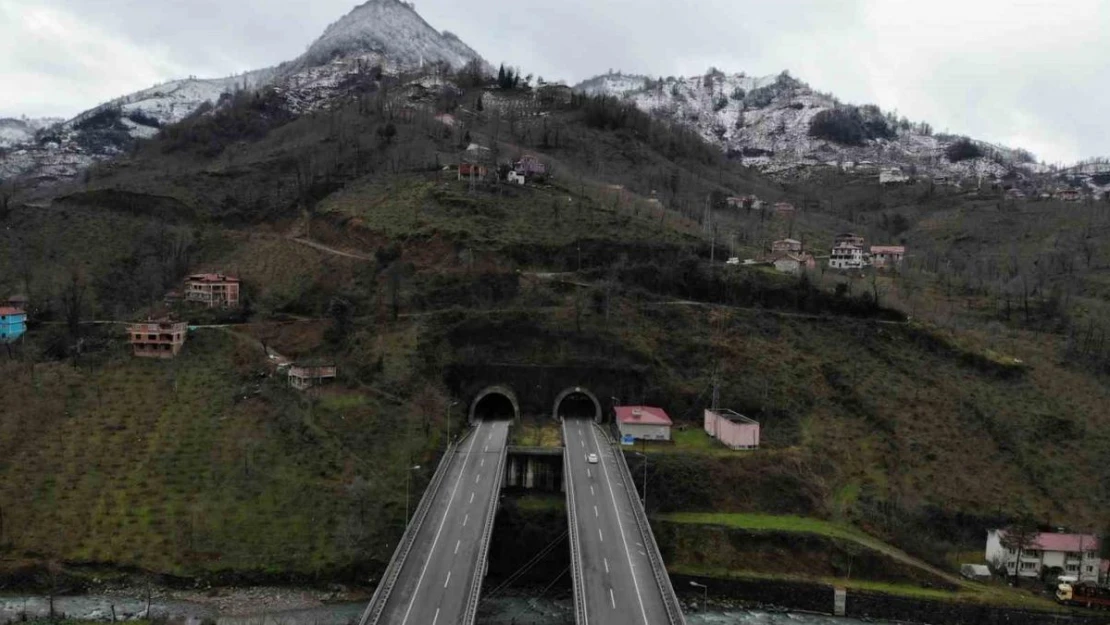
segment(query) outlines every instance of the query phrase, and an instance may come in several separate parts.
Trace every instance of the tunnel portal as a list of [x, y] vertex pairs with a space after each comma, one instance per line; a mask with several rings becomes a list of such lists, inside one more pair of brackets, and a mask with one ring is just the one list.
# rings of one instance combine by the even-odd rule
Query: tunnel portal
[[520, 414], [519, 405], [515, 393], [509, 388], [505, 386], [491, 386], [478, 393], [471, 405], [469, 413], [469, 421], [472, 425], [479, 421], [490, 420], [519, 420]]
[[567, 418], [591, 418], [600, 424], [602, 420], [602, 409], [600, 403], [594, 394], [584, 387], [572, 387], [562, 391], [556, 398], [553, 407], [553, 419], [560, 420]]

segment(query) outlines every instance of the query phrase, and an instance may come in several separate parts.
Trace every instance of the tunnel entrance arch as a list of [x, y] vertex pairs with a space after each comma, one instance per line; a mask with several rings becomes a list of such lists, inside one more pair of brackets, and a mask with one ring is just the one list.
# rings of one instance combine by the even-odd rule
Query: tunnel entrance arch
[[470, 406], [469, 413], [469, 423], [473, 425], [482, 420], [511, 420], [518, 421], [520, 417], [519, 403], [515, 394], [511, 388], [503, 385], [494, 385], [481, 390], [475, 397]]
[[603, 414], [601, 405], [596, 396], [589, 390], [583, 387], [570, 387], [560, 392], [553, 403], [553, 419], [559, 421], [565, 416], [584, 418], [592, 418], [598, 423], [602, 422]]

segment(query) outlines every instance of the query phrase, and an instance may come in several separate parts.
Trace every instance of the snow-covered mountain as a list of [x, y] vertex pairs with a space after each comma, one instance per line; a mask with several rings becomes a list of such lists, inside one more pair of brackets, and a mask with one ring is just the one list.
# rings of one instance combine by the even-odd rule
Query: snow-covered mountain
[[322, 106], [339, 94], [350, 76], [377, 65], [387, 72], [402, 72], [433, 64], [446, 64], [457, 69], [476, 59], [487, 72], [490, 65], [450, 32], [438, 32], [418, 15], [411, 4], [396, 0], [369, 0], [329, 26], [301, 57], [281, 65], [224, 78], [175, 80], [117, 98], [80, 114], [70, 120], [46, 128], [31, 126], [24, 120], [0, 120], [0, 180], [20, 176], [32, 176], [44, 182], [72, 176], [93, 160], [118, 155], [132, 139], [152, 137], [164, 126], [180, 122], [208, 103], [215, 105], [234, 91], [273, 87], [284, 96], [290, 110], [302, 112]]
[[344, 17], [329, 26], [301, 57], [278, 68], [281, 74], [287, 76], [314, 67], [320, 67], [342, 58], [360, 57], [369, 62], [381, 64], [386, 71], [396, 71], [416, 68], [426, 64], [443, 63], [458, 68], [475, 59], [484, 63], [476, 52], [450, 32], [440, 32], [431, 27], [415, 10], [412, 4], [396, 0], [370, 0], [354, 9]]
[[1035, 174], [1034, 159], [1029, 153], [972, 140], [975, 149], [965, 154], [951, 147], [963, 138], [934, 134], [926, 124], [917, 124], [882, 113], [877, 107], [844, 105], [828, 94], [819, 93], [787, 73], [765, 77], [728, 74], [712, 69], [703, 76], [663, 79], [621, 74], [605, 74], [579, 84], [575, 89], [593, 95], [609, 95], [628, 100], [644, 111], [690, 127], [748, 165], [775, 175], [807, 175], [816, 166], [831, 166], [874, 174], [880, 169], [900, 168], [903, 172], [966, 178], [992, 177], [1000, 178], [1018, 173]]

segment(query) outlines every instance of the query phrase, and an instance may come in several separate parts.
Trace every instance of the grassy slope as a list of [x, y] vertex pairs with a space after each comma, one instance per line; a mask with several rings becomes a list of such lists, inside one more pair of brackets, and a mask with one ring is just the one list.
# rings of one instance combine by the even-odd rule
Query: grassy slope
[[[1054, 603], [1000, 586], [973, 583], [921, 561], [893, 546], [864, 533], [849, 525], [807, 517], [784, 515], [721, 513], [670, 513], [656, 516], [653, 520], [664, 525], [673, 524], [690, 527], [695, 534], [710, 532], [712, 527], [744, 529], [743, 540], [750, 545], [778, 535], [801, 537], [809, 535], [833, 539], [827, 557], [844, 559], [844, 554], [855, 552], [848, 544], [857, 545], [881, 559], [887, 558], [920, 572], [893, 574], [887, 572], [878, 579], [871, 578], [866, 571], [848, 569], [849, 577], [816, 577], [804, 567], [790, 566], [792, 573], [785, 575], [760, 570], [758, 560], [754, 558], [742, 558], [740, 568], [719, 566], [727, 550], [719, 548], [699, 555], [686, 552], [677, 560], [670, 563], [668, 568], [677, 573], [731, 577], [811, 579], [845, 587], [927, 599], [953, 600], [1056, 609]], [[887, 581], [897, 575], [921, 576], [918, 583], [895, 582]], [[951, 584], [959, 589], [954, 591], [930, 588], [938, 582]], [[801, 555], [802, 560], [820, 552], [815, 550]], [[861, 557], [856, 551], [852, 558]]]
[[[323, 398], [312, 411], [304, 411], [287, 391], [266, 381], [263, 397], [238, 402], [234, 399], [256, 386], [257, 354], [217, 330], [192, 335], [180, 359], [167, 363], [118, 357], [92, 369], [39, 364], [33, 374], [18, 363], [4, 363], [0, 386], [10, 408], [0, 424], [1, 496], [5, 513], [5, 539], [16, 549], [72, 561], [111, 562], [176, 573], [251, 571], [285, 575], [343, 568], [356, 558], [387, 558], [404, 504], [393, 467], [404, 467], [405, 441], [385, 433], [396, 430], [370, 398]], [[375, 437], [356, 435], [357, 430], [373, 432]]]

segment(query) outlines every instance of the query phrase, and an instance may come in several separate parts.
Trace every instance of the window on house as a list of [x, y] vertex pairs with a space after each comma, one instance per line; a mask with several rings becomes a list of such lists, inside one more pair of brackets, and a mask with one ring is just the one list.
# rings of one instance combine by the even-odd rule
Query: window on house
[[1011, 561], [1006, 563], [1007, 568], [1011, 570], [1014, 569], [1015, 564]]
[[1068, 564], [1065, 569], [1069, 572], [1076, 572], [1079, 570], [1079, 566], [1076, 564]]
[[1021, 569], [1024, 570], [1032, 570], [1036, 568], [1036, 563], [1032, 562], [1023, 562], [1021, 565]]
[[1008, 548], [1007, 551], [1010, 555], [1016, 555], [1016, 549], [1012, 548]]
[[1096, 553], [1093, 551], [1087, 551], [1085, 556], [1089, 559], [1093, 559], [1096, 558]]
[[1092, 565], [1088, 565], [1086, 568], [1086, 572], [1089, 573], [1093, 573], [1094, 571], [1094, 566]]

